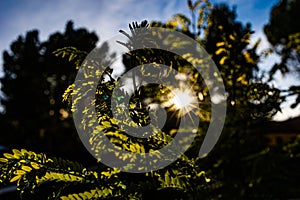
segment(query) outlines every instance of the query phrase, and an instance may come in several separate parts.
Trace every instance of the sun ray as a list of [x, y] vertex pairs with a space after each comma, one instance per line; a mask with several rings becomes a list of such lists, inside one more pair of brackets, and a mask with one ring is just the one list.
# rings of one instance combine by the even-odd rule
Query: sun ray
[[173, 95], [174, 96], [170, 98], [169, 102], [172, 106], [172, 109], [177, 110], [179, 110], [179, 114], [182, 116], [188, 113], [194, 109], [194, 108], [198, 108], [198, 100], [196, 96], [196, 95], [193, 94], [192, 90], [185, 88], [187, 89], [178, 89], [174, 91], [172, 91]]

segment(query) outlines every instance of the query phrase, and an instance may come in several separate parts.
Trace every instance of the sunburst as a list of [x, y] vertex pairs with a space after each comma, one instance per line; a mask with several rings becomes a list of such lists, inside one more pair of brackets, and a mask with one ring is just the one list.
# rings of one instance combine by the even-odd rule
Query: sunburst
[[169, 101], [169, 104], [173, 110], [178, 110], [180, 115], [184, 115], [188, 113], [193, 110], [193, 109], [198, 107], [198, 101], [196, 95], [193, 94], [192, 90], [191, 90], [187, 88], [177, 89], [171, 92], [172, 94], [172, 96]]

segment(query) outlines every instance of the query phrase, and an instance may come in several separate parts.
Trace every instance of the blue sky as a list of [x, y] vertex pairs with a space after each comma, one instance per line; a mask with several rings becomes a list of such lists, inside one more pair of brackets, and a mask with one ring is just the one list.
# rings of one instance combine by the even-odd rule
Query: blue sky
[[[37, 29], [40, 31], [40, 40], [46, 40], [50, 33], [58, 31], [63, 31], [68, 20], [73, 20], [76, 27], [84, 27], [96, 32], [100, 37], [100, 41], [104, 41], [117, 34], [119, 29], [123, 29], [127, 30], [128, 24], [133, 21], [140, 21], [146, 19], [149, 21], [154, 20], [164, 21], [176, 13], [184, 13], [188, 15], [186, 0], [111, 0], [107, 1], [101, 0], [54, 0], [50, 1], [40, 0], [9, 0], [11, 1], [0, 0], [0, 22], [1, 26], [0, 43], [0, 51], [8, 50], [10, 45], [20, 34], [24, 35], [28, 30]], [[236, 5], [237, 9], [238, 20], [244, 23], [250, 22], [255, 32], [252, 38], [253, 42], [259, 38], [262, 38], [261, 50], [269, 46], [262, 30], [263, 25], [268, 22], [270, 9], [279, 0], [211, 0], [212, 4], [216, 3], [225, 2], [231, 6]], [[277, 80], [273, 83], [282, 88], [287, 88], [291, 82], [296, 82], [296, 77], [288, 76], [283, 79], [277, 74]], [[276, 116], [276, 119], [284, 119], [298, 114], [296, 110], [292, 110], [285, 108], [284, 113]], [[276, 61], [277, 57], [272, 57], [260, 65], [263, 70], [267, 70], [272, 62]], [[283, 105], [287, 107], [287, 103]], [[0, 63], [2, 66], [2, 59]]]

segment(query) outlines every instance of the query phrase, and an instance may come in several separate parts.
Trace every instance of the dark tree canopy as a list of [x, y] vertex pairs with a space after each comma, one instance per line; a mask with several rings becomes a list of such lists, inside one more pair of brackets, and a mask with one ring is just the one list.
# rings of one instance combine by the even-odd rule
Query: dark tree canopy
[[1, 116], [1, 144], [9, 146], [13, 144], [25, 147], [48, 151], [54, 153], [60, 154], [64, 151], [69, 152], [74, 144], [78, 146], [78, 139], [68, 107], [62, 100], [62, 95], [64, 91], [74, 80], [77, 70], [74, 63], [56, 57], [53, 52], [60, 48], [72, 46], [83, 51], [89, 52], [95, 47], [98, 40], [96, 34], [83, 28], [75, 29], [72, 22], [70, 20], [66, 25], [64, 33], [58, 32], [50, 35], [48, 40], [40, 42], [37, 30], [29, 31], [25, 36], [19, 36], [18, 39], [11, 44], [10, 51], [3, 52], [4, 66], [4, 77], [1, 78], [2, 90], [6, 97], [1, 100], [1, 104], [5, 107], [5, 111]]
[[299, 11], [300, 9], [300, 2], [296, 0], [280, 0], [278, 4], [275, 5], [272, 9], [270, 14], [270, 18], [269, 23], [265, 25], [264, 29], [266, 36], [267, 36], [270, 43], [275, 46], [282, 45], [284, 46], [288, 44], [289, 40], [289, 35], [292, 34], [300, 32], [300, 28], [298, 20], [300, 15]]
[[[275, 63], [270, 72], [271, 79], [275, 73], [279, 71], [283, 74], [289, 73], [300, 75], [300, 28], [298, 20], [300, 17], [300, 1], [294, 0], [281, 0], [271, 10], [269, 22], [265, 25], [264, 30], [269, 42], [273, 45], [271, 50], [281, 57], [281, 61], [279, 63]], [[291, 86], [288, 91], [288, 95], [297, 95], [296, 101], [290, 106], [294, 109], [300, 102], [300, 86]]]

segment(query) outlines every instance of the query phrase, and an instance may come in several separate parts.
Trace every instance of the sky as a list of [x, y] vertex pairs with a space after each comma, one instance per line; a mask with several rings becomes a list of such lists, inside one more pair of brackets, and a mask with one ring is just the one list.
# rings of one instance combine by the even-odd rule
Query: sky
[[[135, 21], [141, 21], [145, 19], [149, 21], [157, 20], [158, 21], [165, 21], [174, 14], [179, 13], [189, 14], [187, 6], [186, 0], [89, 0], [53, 0], [49, 1], [41, 0], [9, 0], [11, 1], [0, 0], [0, 23], [1, 27], [0, 36], [0, 49], [1, 55], [4, 50], [9, 50], [9, 45], [20, 35], [25, 35], [27, 31], [35, 29], [39, 30], [40, 41], [45, 41], [50, 34], [59, 31], [64, 31], [65, 25], [68, 20], [72, 20], [76, 28], [82, 27], [95, 32], [100, 38], [100, 42], [107, 40], [118, 33], [119, 29], [128, 30], [128, 23]], [[269, 46], [266, 38], [263, 33], [263, 26], [269, 21], [269, 14], [272, 7], [279, 0], [211, 0], [212, 4], [224, 2], [231, 6], [235, 5], [237, 8], [237, 20], [243, 23], [250, 22], [255, 33], [252, 37], [252, 44], [260, 37], [262, 41], [259, 51], [263, 50]], [[278, 73], [273, 84], [282, 89], [287, 89], [291, 84], [297, 82], [297, 77], [289, 75], [283, 78]], [[283, 112], [276, 115], [274, 120], [283, 120], [300, 114], [298, 106], [296, 109], [289, 109], [289, 102], [283, 104]], [[267, 71], [274, 62], [279, 61], [275, 55], [260, 64], [260, 68]], [[2, 66], [2, 59], [0, 59], [0, 66]]]

